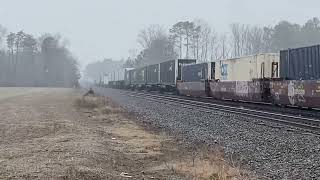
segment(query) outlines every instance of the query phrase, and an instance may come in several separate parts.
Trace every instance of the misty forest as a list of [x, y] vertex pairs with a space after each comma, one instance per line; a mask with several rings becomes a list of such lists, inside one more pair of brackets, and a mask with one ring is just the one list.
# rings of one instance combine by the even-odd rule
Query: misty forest
[[[196, 59], [201, 62], [206, 61], [211, 61], [254, 54], [261, 53], [276, 53], [283, 49], [312, 45], [320, 43], [320, 20], [317, 18], [313, 18], [301, 25], [286, 21], [282, 21], [273, 26], [267, 26], [249, 25], [237, 23], [231, 24], [228, 32], [220, 33], [216, 32], [209, 24], [203, 20], [185, 21], [177, 22], [167, 29], [160, 25], [151, 25], [145, 29], [141, 30], [137, 37], [138, 47], [133, 47], [130, 51], [130, 56], [125, 59], [119, 60], [106, 59], [89, 64], [85, 68], [84, 75], [91, 80], [98, 80], [103, 74], [122, 67], [137, 67], [157, 63], [171, 59], [178, 58], [189, 58]], [[0, 86], [38, 86], [61, 87], [71, 87], [78, 86], [78, 82], [80, 78], [79, 66], [77, 60], [71, 53], [62, 37], [58, 35], [45, 34], [39, 37], [35, 37], [22, 31], [14, 33], [9, 31], [4, 27], [0, 26]]]
[[273, 26], [267, 26], [249, 25], [237, 23], [231, 24], [228, 32], [222, 33], [218, 33], [206, 22], [202, 20], [188, 21], [182, 21], [175, 24], [167, 30], [162, 25], [150, 25], [148, 28], [141, 30], [137, 37], [139, 48], [133, 48], [130, 52], [130, 56], [126, 59], [116, 60], [107, 59], [86, 65], [85, 75], [91, 79], [98, 80], [103, 73], [110, 72], [116, 68], [125, 67], [137, 67], [157, 63], [176, 58], [189, 58], [196, 59], [201, 62], [206, 61], [211, 61], [260, 53], [278, 53], [283, 49], [313, 45], [320, 43], [320, 20], [316, 17], [309, 20], [302, 25], [286, 21], [281, 21], [277, 24]]
[[80, 75], [77, 59], [74, 58], [66, 46], [66, 42], [58, 35], [45, 34], [37, 38], [30, 34], [25, 33], [23, 30], [15, 33], [11, 32], [9, 33], [5, 28], [0, 25], [0, 86], [14, 86], [37, 87], [73, 87], [78, 86], [78, 82]]

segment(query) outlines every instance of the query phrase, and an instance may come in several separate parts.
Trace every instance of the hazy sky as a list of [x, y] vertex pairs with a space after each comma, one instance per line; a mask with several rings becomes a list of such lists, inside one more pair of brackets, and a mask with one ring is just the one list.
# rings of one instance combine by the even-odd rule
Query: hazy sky
[[219, 32], [227, 31], [231, 23], [236, 22], [252, 24], [272, 25], [281, 20], [290, 20], [298, 23], [302, 23], [315, 16], [320, 17], [320, 0], [0, 0], [0, 23], [10, 31], [15, 31], [23, 30], [28, 33], [38, 36], [46, 32], [53, 33], [59, 33], [70, 41], [70, 48], [76, 57], [78, 57], [82, 65], [105, 57], [117, 59], [126, 58], [130, 49], [137, 48], [137, 35], [140, 30], [151, 24], [159, 24], [169, 27], [176, 22], [182, 20], [192, 20], [200, 18], [206, 21]]

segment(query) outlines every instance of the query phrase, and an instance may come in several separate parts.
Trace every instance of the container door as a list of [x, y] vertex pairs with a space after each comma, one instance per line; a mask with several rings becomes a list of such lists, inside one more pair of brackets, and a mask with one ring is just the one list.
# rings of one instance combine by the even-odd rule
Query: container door
[[215, 62], [211, 62], [211, 79], [214, 80], [215, 80]]
[[271, 77], [274, 78], [278, 78], [279, 76], [279, 72], [278, 74], [279, 70], [279, 63], [277, 62], [272, 62], [272, 66], [271, 73], [272, 71]]
[[261, 65], [261, 71], [260, 78], [265, 78], [265, 62], [262, 62]]

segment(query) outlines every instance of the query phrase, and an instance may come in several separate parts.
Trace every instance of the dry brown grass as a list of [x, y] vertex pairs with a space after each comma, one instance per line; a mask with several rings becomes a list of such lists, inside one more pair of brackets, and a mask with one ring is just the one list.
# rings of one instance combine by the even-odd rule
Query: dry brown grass
[[82, 97], [80, 99], [80, 97], [75, 100], [75, 106], [79, 108], [83, 108], [92, 109], [104, 107], [107, 108], [120, 108], [118, 104], [111, 100], [111, 98], [99, 96], [84, 96]]
[[[158, 170], [165, 169], [177, 174], [183, 174], [188, 175], [189, 179], [194, 179], [217, 180], [235, 180], [256, 179], [254, 175], [242, 169], [238, 166], [234, 165], [236, 163], [226, 161], [223, 149], [217, 145], [216, 147], [208, 147], [204, 146], [196, 150], [183, 149], [179, 147], [175, 150], [171, 150], [165, 153], [168, 157], [164, 158], [162, 164], [159, 166], [150, 168], [153, 170]], [[162, 150], [169, 147], [161, 147]], [[168, 146], [171, 147], [171, 145]]]
[[241, 168], [232, 166], [225, 160], [223, 151], [219, 148], [199, 147], [193, 151], [180, 147], [175, 139], [158, 130], [153, 130], [147, 124], [138, 124], [135, 114], [127, 112], [109, 98], [94, 96], [82, 97], [79, 93], [75, 94], [67, 90], [51, 90], [6, 101], [0, 108], [0, 116], [0, 133], [2, 137], [0, 141], [0, 179], [125, 179], [120, 175], [126, 173], [134, 179], [217, 179], [221, 180], [238, 179], [246, 179]]
[[[90, 97], [82, 98], [76, 100], [76, 106], [81, 108], [94, 110], [96, 116], [103, 117], [108, 117], [110, 122], [116, 119], [123, 119], [122, 124], [116, 124], [110, 131], [113, 137], [113, 141], [123, 146], [117, 146], [115, 150], [123, 152], [127, 155], [142, 157], [142, 161], [148, 157], [155, 157], [157, 160], [157, 165], [151, 166], [144, 171], [149, 172], [155, 172], [168, 171], [178, 176], [183, 175], [189, 179], [227, 180], [246, 179], [252, 179], [253, 175], [252, 175], [238, 167], [233, 166], [230, 162], [226, 161], [224, 155], [224, 150], [219, 146], [210, 147], [203, 145], [195, 150], [188, 150], [177, 147], [172, 137], [167, 136], [164, 132], [160, 133], [157, 135], [138, 126], [132, 120], [133, 117], [128, 116], [124, 109], [114, 102], [109, 98], [92, 96]], [[74, 176], [74, 170], [73, 172], [71, 177]]]

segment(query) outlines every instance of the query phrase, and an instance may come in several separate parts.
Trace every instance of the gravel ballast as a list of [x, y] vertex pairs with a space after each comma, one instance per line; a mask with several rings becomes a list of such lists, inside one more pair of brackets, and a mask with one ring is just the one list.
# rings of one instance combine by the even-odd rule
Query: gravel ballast
[[129, 111], [137, 113], [140, 121], [158, 129], [164, 130], [170, 134], [182, 138], [187, 145], [193, 146], [197, 143], [205, 143], [209, 145], [217, 143], [223, 146], [226, 154], [231, 159], [236, 159], [240, 163], [242, 167], [254, 172], [262, 179], [320, 179], [320, 136], [289, 127], [246, 117], [216, 111], [208, 112], [204, 112], [200, 110], [184, 108], [179, 105], [168, 104], [156, 102], [149, 100], [123, 95], [123, 91], [111, 89], [96, 89], [99, 94], [110, 97]]

